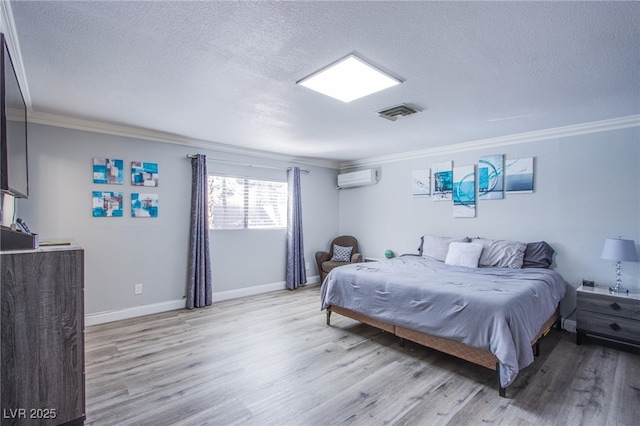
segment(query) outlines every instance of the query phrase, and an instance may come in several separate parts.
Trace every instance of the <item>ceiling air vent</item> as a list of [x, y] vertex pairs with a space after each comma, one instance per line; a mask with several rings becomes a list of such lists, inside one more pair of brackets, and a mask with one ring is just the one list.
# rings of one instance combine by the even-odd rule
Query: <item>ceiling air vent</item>
[[415, 107], [406, 104], [402, 104], [397, 106], [392, 107], [379, 111], [378, 110], [378, 115], [383, 118], [393, 121], [395, 121], [399, 118], [405, 117], [416, 113], [422, 111]]

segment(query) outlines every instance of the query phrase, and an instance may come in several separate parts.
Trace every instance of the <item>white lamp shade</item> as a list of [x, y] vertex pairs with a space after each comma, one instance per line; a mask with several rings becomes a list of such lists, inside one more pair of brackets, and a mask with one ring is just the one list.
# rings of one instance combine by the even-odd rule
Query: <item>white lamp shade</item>
[[629, 240], [614, 238], [608, 238], [605, 242], [601, 257], [603, 259], [618, 261], [638, 262], [638, 258], [634, 240]]

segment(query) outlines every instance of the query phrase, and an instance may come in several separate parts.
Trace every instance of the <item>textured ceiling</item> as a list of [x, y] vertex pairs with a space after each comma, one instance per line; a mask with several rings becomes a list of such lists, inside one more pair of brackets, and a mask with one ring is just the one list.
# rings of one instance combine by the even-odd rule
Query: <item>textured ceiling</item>
[[[11, 7], [34, 111], [165, 132], [183, 137], [301, 157], [340, 162], [433, 148], [446, 145], [631, 115], [640, 113], [640, 2], [157, 2], [61, 2], [11, 1]], [[296, 81], [352, 52], [405, 80], [403, 84], [346, 104], [296, 85]], [[394, 122], [377, 117], [377, 110], [407, 102], [424, 110], [420, 113]]]

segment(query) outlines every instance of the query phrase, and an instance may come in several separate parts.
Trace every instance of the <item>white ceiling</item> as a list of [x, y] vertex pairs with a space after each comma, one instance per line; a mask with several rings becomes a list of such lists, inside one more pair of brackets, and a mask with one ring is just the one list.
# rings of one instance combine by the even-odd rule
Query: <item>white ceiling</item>
[[[640, 114], [640, 2], [167, 2], [153, 1], [127, 2], [86, 1], [60, 2], [14, 1], [10, 2], [33, 111], [146, 129], [214, 143], [339, 163], [624, 116]], [[300, 79], [353, 52], [402, 79], [403, 84], [346, 104], [294, 84]], [[422, 113], [393, 122], [377, 117], [377, 110], [407, 102], [423, 109]]]

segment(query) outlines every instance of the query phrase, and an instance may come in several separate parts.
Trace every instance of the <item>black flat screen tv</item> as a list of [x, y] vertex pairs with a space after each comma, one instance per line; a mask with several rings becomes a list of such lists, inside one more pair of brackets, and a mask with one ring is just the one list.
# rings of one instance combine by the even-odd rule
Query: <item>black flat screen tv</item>
[[0, 171], [1, 177], [0, 188], [3, 193], [7, 193], [19, 198], [27, 198], [29, 194], [28, 174], [27, 139], [27, 109], [8, 48], [4, 34], [0, 33], [0, 40], [2, 47], [2, 54], [0, 58], [0, 120], [1, 124], [0, 139]]

